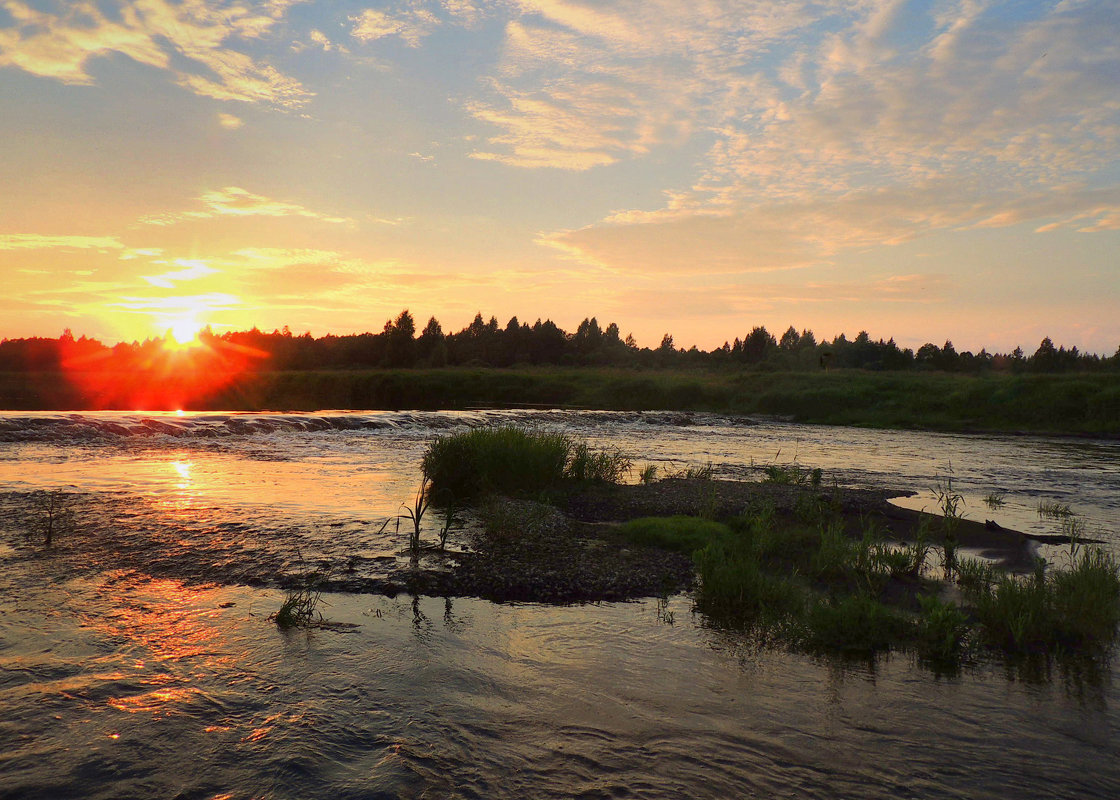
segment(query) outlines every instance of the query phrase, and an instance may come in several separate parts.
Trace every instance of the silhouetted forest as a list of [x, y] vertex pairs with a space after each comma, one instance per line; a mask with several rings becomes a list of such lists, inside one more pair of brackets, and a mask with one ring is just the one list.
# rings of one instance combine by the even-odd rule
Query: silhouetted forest
[[[1081, 352], [1075, 347], [1056, 346], [1047, 336], [1030, 355], [1020, 347], [1009, 353], [957, 351], [949, 340], [940, 346], [928, 342], [916, 350], [901, 348], [892, 340], [872, 340], [865, 331], [849, 340], [843, 333], [830, 341], [818, 341], [812, 331], [789, 328], [778, 337], [759, 326], [711, 351], [677, 348], [668, 333], [657, 348], [639, 348], [631, 336], [621, 337], [619, 326], [612, 322], [603, 329], [595, 318], [585, 319], [572, 334], [548, 320], [522, 324], [515, 316], [504, 327], [492, 316], [487, 323], [479, 313], [469, 326], [448, 335], [433, 316], [419, 333], [412, 315], [406, 309], [385, 324], [381, 332], [339, 336], [294, 335], [286, 328], [268, 333], [257, 330], [216, 334], [206, 328], [198, 339], [219, 367], [236, 361], [240, 369], [282, 371], [390, 368], [555, 366], [609, 366], [651, 368], [721, 367], [779, 371], [804, 371], [824, 369], [905, 370], [981, 373], [990, 371], [1020, 373], [1120, 371], [1120, 347], [1111, 357]], [[183, 357], [159, 338], [110, 346], [84, 336], [77, 338], [68, 329], [57, 339], [40, 338], [6, 339], [0, 343], [0, 372], [48, 372], [60, 370], [105, 371], [153, 370]]]

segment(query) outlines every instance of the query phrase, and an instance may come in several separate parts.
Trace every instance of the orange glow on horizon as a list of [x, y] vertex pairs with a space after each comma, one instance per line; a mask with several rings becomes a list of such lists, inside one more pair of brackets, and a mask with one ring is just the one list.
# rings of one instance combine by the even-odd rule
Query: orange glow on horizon
[[183, 411], [196, 404], [204, 405], [214, 396], [254, 371], [269, 356], [265, 352], [214, 336], [205, 327], [181, 328], [182, 340], [171, 328], [167, 336], [146, 341], [136, 350], [121, 354], [114, 351], [88, 356], [77, 350], [62, 360], [62, 366], [72, 386], [77, 389], [84, 407], [102, 409]]

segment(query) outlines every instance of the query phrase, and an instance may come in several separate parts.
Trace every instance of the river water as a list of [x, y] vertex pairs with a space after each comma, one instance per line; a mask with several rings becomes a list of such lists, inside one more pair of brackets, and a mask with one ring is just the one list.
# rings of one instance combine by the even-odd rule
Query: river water
[[[1035, 533], [1057, 533], [1064, 521], [1038, 516], [1039, 501], [1070, 505], [1083, 532], [1119, 553], [1120, 443], [1094, 440], [953, 435], [808, 426], [703, 415], [553, 412], [341, 413], [318, 414], [0, 413], [0, 797], [363, 798], [388, 797], [1101, 797], [1120, 797], [1120, 696], [1111, 670], [981, 663], [942, 677], [898, 653], [869, 663], [815, 658], [768, 648], [708, 625], [686, 595], [656, 601], [563, 607], [336, 592], [323, 597], [332, 628], [283, 632], [267, 619], [283, 597], [277, 581], [312, 564], [329, 563], [364, 577], [390, 573], [399, 561], [407, 532], [388, 524], [419, 483], [419, 459], [431, 437], [466, 426], [507, 422], [561, 429], [668, 471], [710, 463], [718, 477], [753, 479], [769, 462], [823, 468], [826, 483], [886, 485], [918, 491], [906, 504], [934, 509], [932, 487], [952, 481], [968, 516]], [[49, 551], [24, 534], [38, 523], [33, 492], [62, 488], [75, 515]], [[996, 492], [1004, 504], [992, 509], [982, 500]]]

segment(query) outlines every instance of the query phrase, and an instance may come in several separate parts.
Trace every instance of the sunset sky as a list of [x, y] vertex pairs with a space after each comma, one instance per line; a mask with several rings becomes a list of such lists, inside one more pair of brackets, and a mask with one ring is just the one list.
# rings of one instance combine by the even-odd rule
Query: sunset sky
[[292, 1], [0, 2], [0, 337], [58, 336], [65, 327], [115, 343], [210, 324], [216, 332], [255, 326], [321, 334], [376, 330], [407, 306], [421, 325], [434, 314], [447, 332], [461, 329], [475, 315], [551, 319], [570, 331], [586, 316], [616, 322], [648, 347], [672, 331], [677, 345], [713, 347], [762, 323], [778, 335], [791, 324], [827, 337], [864, 330], [911, 347], [952, 339], [957, 349], [1034, 350], [1041, 338], [1109, 355], [1120, 345], [1120, 3], [850, 0], [763, 2], [708, 0], [407, 0], [385, 3]]

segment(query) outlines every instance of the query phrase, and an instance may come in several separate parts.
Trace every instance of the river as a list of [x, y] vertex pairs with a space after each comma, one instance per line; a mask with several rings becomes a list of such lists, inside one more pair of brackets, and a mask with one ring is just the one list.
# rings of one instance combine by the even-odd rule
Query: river
[[[0, 439], [0, 797], [362, 798], [391, 797], [1102, 797], [1120, 797], [1120, 699], [1111, 670], [1019, 669], [996, 662], [972, 664], [956, 676], [937, 676], [905, 654], [856, 663], [790, 654], [711, 627], [688, 598], [580, 606], [498, 605], [479, 600], [335, 593], [324, 597], [328, 629], [281, 631], [267, 619], [283, 598], [275, 578], [324, 561], [375, 576], [400, 562], [406, 531], [385, 523], [417, 489], [420, 457], [431, 437], [469, 425], [509, 422], [564, 430], [667, 471], [710, 463], [717, 477], [756, 479], [770, 462], [823, 468], [826, 483], [912, 488], [911, 508], [934, 507], [932, 487], [952, 481], [968, 516], [1029, 532], [1056, 533], [1064, 521], [1038, 515], [1039, 501], [1070, 505], [1085, 533], [1120, 553], [1120, 443], [1085, 439], [937, 434], [809, 426], [696, 414], [479, 411], [276, 414], [1, 413]], [[24, 534], [35, 523], [34, 492], [63, 488], [75, 518], [49, 551]], [[994, 492], [1004, 503], [992, 509], [983, 499]]]

